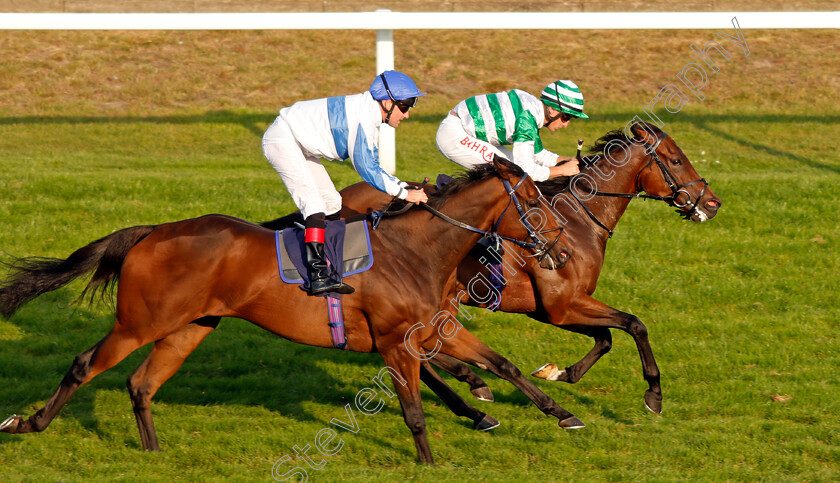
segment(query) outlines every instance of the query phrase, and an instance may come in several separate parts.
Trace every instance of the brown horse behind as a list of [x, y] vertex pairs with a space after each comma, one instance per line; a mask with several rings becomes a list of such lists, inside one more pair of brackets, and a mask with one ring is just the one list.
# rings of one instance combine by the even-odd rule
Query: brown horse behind
[[[7, 317], [27, 301], [87, 273], [95, 272], [85, 291], [93, 292], [117, 281], [116, 322], [110, 333], [87, 351], [79, 355], [46, 406], [26, 420], [15, 415], [0, 423], [0, 432], [27, 433], [44, 430], [77, 389], [145, 344], [154, 343], [153, 349], [127, 383], [144, 450], [159, 450], [150, 407], [151, 399], [164, 382], [174, 375], [186, 358], [218, 324], [222, 316], [246, 319], [284, 338], [307, 345], [333, 347], [323, 298], [306, 296], [298, 287], [281, 282], [276, 264], [274, 231], [223, 215], [212, 215], [160, 225], [126, 228], [77, 250], [66, 259], [23, 259], [13, 262], [13, 275], [0, 285], [0, 313]], [[391, 376], [421, 462], [432, 463], [420, 397], [421, 360], [414, 355], [434, 350], [486, 369], [506, 379], [525, 393], [544, 413], [557, 417], [562, 428], [582, 427], [581, 422], [539, 390], [515, 366], [482, 343], [459, 324], [415, 327], [418, 321], [430, 322], [441, 309], [454, 281], [452, 273], [481, 235], [458, 228], [420, 209], [412, 209], [404, 215], [386, 220], [370, 237], [377, 261], [373, 268], [352, 278], [357, 293], [343, 297], [347, 342], [352, 351], [381, 353]], [[514, 166], [500, 161], [492, 167], [475, 170], [431, 198], [430, 204], [463, 222], [488, 231], [514, 198], [525, 206], [539, 206], [542, 197], [535, 185]], [[508, 193], [502, 182], [521, 182], [515, 192]], [[420, 272], [412, 267], [428, 267]]]

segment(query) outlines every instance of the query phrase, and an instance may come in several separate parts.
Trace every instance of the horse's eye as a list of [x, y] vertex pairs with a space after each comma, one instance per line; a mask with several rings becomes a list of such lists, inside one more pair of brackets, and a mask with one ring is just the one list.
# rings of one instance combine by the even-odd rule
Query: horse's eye
[[531, 207], [537, 207], [540, 205], [540, 201], [537, 199], [533, 199], [535, 200], [529, 200], [527, 204]]
[[675, 158], [671, 160], [672, 164], [676, 165], [680, 165], [682, 164], [682, 160], [679, 158]]

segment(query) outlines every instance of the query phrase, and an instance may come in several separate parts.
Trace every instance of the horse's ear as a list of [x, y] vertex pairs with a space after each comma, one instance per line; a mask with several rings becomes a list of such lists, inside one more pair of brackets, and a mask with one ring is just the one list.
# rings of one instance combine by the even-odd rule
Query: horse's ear
[[657, 139], [657, 134], [650, 124], [642, 122], [632, 122], [631, 120], [630, 130], [633, 135], [634, 139], [638, 141], [638, 144], [642, 144], [651, 145], [655, 143]]
[[511, 180], [518, 176], [517, 170], [520, 169], [512, 163], [506, 159], [499, 156], [494, 153], [493, 158], [493, 164], [496, 171], [502, 179]]

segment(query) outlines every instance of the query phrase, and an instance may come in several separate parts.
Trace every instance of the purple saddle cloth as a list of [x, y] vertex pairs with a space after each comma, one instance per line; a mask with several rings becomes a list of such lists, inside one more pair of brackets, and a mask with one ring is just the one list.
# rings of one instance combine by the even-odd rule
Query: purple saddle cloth
[[[366, 220], [353, 221], [348, 223], [344, 220], [328, 221], [325, 231], [325, 253], [333, 277], [340, 280], [345, 276], [349, 276], [363, 272], [371, 268], [373, 264], [373, 255], [371, 250], [368, 224]], [[305, 255], [304, 230], [299, 228], [290, 228], [274, 232], [280, 278], [286, 283], [294, 284], [309, 283], [309, 274]]]

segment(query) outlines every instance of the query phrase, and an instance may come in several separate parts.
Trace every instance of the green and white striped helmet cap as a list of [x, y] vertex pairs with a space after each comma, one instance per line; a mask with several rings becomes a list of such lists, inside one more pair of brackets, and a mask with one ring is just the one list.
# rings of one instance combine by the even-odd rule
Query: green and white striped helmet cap
[[550, 84], [544, 88], [540, 96], [543, 103], [574, 116], [584, 119], [588, 119], [590, 117], [583, 112], [583, 97], [577, 85], [573, 82], [569, 80], [559, 80]]

